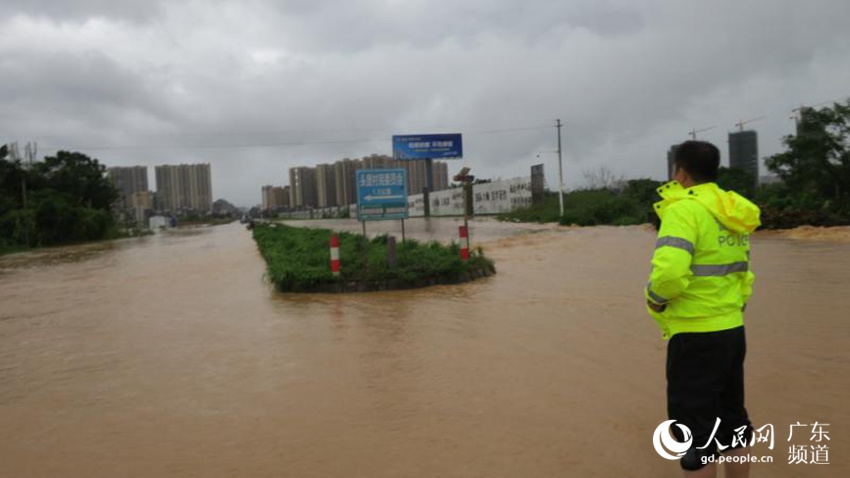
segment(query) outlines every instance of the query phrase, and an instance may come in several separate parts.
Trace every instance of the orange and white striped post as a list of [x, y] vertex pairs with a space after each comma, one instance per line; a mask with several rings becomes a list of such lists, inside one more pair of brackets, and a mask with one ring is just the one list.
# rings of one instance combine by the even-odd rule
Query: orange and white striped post
[[339, 244], [339, 240], [337, 236], [333, 235], [330, 238], [330, 265], [333, 276], [340, 276], [340, 267]]
[[460, 248], [460, 255], [463, 261], [467, 261], [469, 258], [469, 251], [468, 234], [468, 230], [467, 226], [463, 225], [459, 226]]

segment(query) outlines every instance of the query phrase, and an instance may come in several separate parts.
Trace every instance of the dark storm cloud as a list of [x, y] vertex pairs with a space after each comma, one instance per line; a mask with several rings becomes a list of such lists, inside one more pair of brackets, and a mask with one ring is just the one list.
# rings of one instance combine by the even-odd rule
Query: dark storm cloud
[[99, 17], [135, 21], [150, 21], [161, 13], [161, 2], [154, 0], [89, 0], [75, 1], [53, 0], [4, 0], [0, 7], [0, 16], [9, 15], [18, 13], [33, 16], [43, 16], [59, 21], [79, 21], [94, 17]]
[[[130, 72], [100, 52], [90, 51], [81, 53], [53, 52], [6, 53], [0, 60], [0, 75], [3, 79], [3, 85], [0, 89], [0, 103], [5, 111], [14, 111], [14, 122], [4, 124], [7, 132], [31, 131], [44, 122], [60, 122], [71, 127], [74, 132], [84, 131], [92, 140], [108, 138], [112, 125], [141, 120], [148, 125], [170, 121], [169, 106], [162, 101], [161, 92], [144, 77]], [[50, 138], [54, 131], [47, 127], [40, 135]]]
[[474, 44], [480, 35], [508, 35], [518, 43], [533, 44], [551, 35], [553, 31], [583, 29], [602, 35], [619, 35], [638, 31], [644, 25], [643, 14], [628, 2], [584, 1], [565, 2], [560, 0], [528, 2], [478, 0], [462, 2], [450, 0], [434, 0], [426, 2], [394, 2], [361, 0], [326, 2], [275, 2], [275, 9], [282, 17], [283, 22], [299, 33], [296, 40], [303, 48], [346, 51], [368, 49], [378, 45], [406, 45], [416, 48], [426, 48], [448, 41], [456, 41], [463, 44]]
[[467, 158], [450, 166], [469, 165], [481, 177], [526, 175], [531, 162], [545, 161], [550, 185], [554, 186], [555, 156], [547, 152], [555, 147], [554, 128], [524, 130], [563, 119], [568, 186], [580, 185], [580, 170], [604, 166], [628, 176], [662, 176], [664, 153], [671, 143], [683, 140], [691, 127], [718, 126], [701, 136], [725, 148], [725, 134], [736, 120], [768, 115], [757, 123], [764, 155], [778, 150], [780, 136], [791, 132], [790, 108], [850, 94], [850, 35], [845, 26], [850, 3], [838, 0], [801, 3], [789, 0], [682, 2], [677, 0], [625, 1], [463, 1], [363, 0], [316, 2], [247, 0], [240, 2], [5, 2], [0, 10], [0, 108], [15, 114], [0, 116], [0, 141], [37, 139], [49, 147], [102, 146], [90, 152], [110, 164], [157, 164], [196, 161], [212, 162], [214, 194], [247, 205], [258, 201], [260, 184], [286, 184], [286, 167], [388, 151], [392, 133], [463, 131]]

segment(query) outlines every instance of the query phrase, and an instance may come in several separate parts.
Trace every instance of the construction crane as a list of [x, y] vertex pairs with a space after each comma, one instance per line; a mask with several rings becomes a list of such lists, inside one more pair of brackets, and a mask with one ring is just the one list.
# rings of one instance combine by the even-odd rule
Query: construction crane
[[801, 110], [805, 108], [815, 108], [820, 106], [829, 105], [836, 103], [840, 103], [840, 102], [845, 100], [850, 99], [850, 97], [846, 96], [845, 97], [833, 99], [833, 100], [821, 102], [816, 104], [810, 105], [802, 105], [798, 108], [796, 108], [792, 111], [796, 112]]
[[705, 127], [707, 128], [696, 129], [692, 129], [689, 133], [689, 134], [693, 140], [696, 140], [696, 134], [699, 133], [711, 130], [715, 128], [716, 128], [716, 124], [715, 126]]
[[803, 109], [808, 109], [817, 108], [817, 107], [831, 104], [838, 103], [842, 101], [850, 99], [850, 96], [845, 96], [845, 97], [834, 99], [835, 100], [826, 101], [811, 105], [806, 105], [802, 104], [798, 107], [791, 110], [792, 114], [789, 119], [794, 119], [798, 125], [802, 115]]
[[766, 117], [763, 115], [756, 118], [745, 120], [739, 120], [739, 122], [735, 123], [735, 126], [738, 127], [739, 131], [744, 131], [744, 125], [745, 125], [752, 122], [754, 122], [762, 119]]

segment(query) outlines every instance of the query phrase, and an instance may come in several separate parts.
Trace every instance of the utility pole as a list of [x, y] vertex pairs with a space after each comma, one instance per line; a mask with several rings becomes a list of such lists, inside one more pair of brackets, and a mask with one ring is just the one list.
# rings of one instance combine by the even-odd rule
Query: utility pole
[[[11, 161], [20, 163], [22, 173], [21, 178], [21, 200], [23, 209], [27, 208], [26, 178], [27, 165], [20, 153], [17, 142], [13, 142], [8, 145], [8, 156]], [[26, 148], [27, 152], [29, 152], [29, 143]]]
[[[21, 178], [21, 198], [22, 210], [25, 211], [28, 205], [27, 196], [27, 191], [26, 178], [28, 173], [32, 166], [32, 163], [37, 153], [37, 145], [33, 143], [28, 143], [25, 147], [25, 157], [21, 156], [17, 142], [12, 142], [8, 148], [8, 155], [11, 160], [20, 163], [22, 175]], [[26, 246], [30, 247], [29, 229], [24, 227], [24, 237]]]
[[[25, 147], [25, 156], [26, 162], [22, 164], [27, 172], [32, 168], [32, 164], [37, 154], [37, 144], [28, 142]], [[23, 209], [27, 208], [26, 178], [26, 172], [22, 177], [22, 201]], [[17, 155], [17, 144], [15, 149]]]
[[563, 199], [564, 191], [563, 173], [562, 158], [562, 151], [561, 130], [562, 124], [560, 119], [556, 119], [556, 124], [558, 135], [558, 151], [559, 173], [559, 196], [560, 216], [564, 216], [564, 197]]

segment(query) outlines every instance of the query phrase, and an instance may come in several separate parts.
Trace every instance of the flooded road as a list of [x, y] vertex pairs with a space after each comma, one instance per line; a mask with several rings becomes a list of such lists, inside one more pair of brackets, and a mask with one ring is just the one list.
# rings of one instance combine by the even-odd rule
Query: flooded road
[[[562, 228], [554, 224], [510, 223], [497, 221], [493, 218], [484, 217], [468, 223], [470, 236], [473, 240], [485, 242], [513, 236], [546, 231], [555, 231]], [[444, 242], [459, 241], [458, 234], [458, 228], [464, 224], [462, 217], [445, 217], [437, 219], [427, 220], [423, 218], [416, 218], [405, 220], [405, 237], [424, 241], [433, 240]], [[287, 220], [279, 221], [285, 224], [298, 227], [317, 227], [360, 234], [363, 230], [361, 222], [354, 219], [329, 219], [325, 220]], [[370, 237], [381, 234], [393, 235], [400, 239], [402, 235], [402, 229], [401, 220], [367, 222], [366, 235]]]
[[[181, 231], [141, 238], [0, 257], [0, 477], [402, 477], [679, 477], [678, 464], [661, 459], [652, 448], [651, 433], [665, 418], [664, 341], [643, 308], [643, 293], [655, 232], [642, 227], [563, 228], [482, 223], [474, 225], [473, 237], [497, 263], [498, 275], [467, 284], [409, 291], [344, 295], [291, 295], [275, 293], [263, 280], [264, 265], [248, 232], [237, 224]], [[774, 232], [754, 237], [752, 261], [758, 280], [748, 311], [747, 403], [756, 426], [773, 423], [777, 436], [773, 452], [758, 444], [753, 453], [773, 455], [775, 463], [754, 465], [754, 477], [848, 476], [850, 453], [850, 357], [850, 242], [847, 230], [824, 238], [816, 231], [794, 236]], [[790, 423], [829, 423], [829, 465], [787, 465], [789, 444], [809, 445], [810, 430], [796, 429], [793, 441], [787, 442]], [[453, 220], [440, 220], [428, 230], [412, 224], [408, 230], [418, 238], [457, 233]]]

